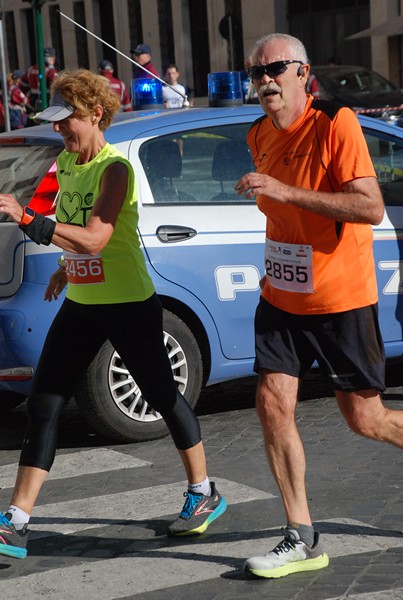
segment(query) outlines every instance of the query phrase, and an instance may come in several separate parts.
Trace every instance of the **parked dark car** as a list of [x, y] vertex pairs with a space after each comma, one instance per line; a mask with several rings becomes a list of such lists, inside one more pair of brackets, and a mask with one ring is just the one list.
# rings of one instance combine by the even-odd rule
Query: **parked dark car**
[[320, 98], [337, 101], [359, 112], [392, 121], [403, 115], [403, 91], [379, 74], [364, 67], [351, 65], [322, 65], [311, 67], [311, 71], [316, 75], [319, 85]]

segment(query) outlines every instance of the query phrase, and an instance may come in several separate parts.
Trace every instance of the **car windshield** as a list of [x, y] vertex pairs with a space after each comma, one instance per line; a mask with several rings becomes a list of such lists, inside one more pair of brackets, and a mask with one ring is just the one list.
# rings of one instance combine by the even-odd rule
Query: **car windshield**
[[[0, 193], [13, 194], [21, 205], [24, 206], [28, 204], [33, 196], [37, 188], [48, 171], [51, 167], [61, 150], [61, 146], [30, 145], [0, 144]], [[11, 220], [6, 215], [0, 213], [0, 222]]]
[[322, 75], [322, 77], [330, 91], [335, 95], [338, 94], [378, 91], [387, 92], [395, 89], [391, 84], [376, 73], [364, 69], [353, 71], [341, 71], [337, 68], [334, 72], [330, 71]]

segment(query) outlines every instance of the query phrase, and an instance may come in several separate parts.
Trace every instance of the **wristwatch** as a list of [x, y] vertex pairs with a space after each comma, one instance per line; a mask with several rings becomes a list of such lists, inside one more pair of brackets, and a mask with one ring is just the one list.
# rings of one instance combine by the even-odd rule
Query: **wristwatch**
[[19, 224], [21, 226], [28, 226], [34, 219], [36, 215], [35, 211], [27, 206], [23, 208], [23, 215], [21, 220]]

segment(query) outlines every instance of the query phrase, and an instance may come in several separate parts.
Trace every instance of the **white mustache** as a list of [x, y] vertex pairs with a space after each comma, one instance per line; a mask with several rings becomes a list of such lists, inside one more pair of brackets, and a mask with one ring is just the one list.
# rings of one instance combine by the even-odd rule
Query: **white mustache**
[[261, 97], [267, 92], [276, 92], [281, 93], [281, 87], [275, 84], [269, 83], [271, 84], [267, 84], [260, 86], [258, 93], [258, 96]]

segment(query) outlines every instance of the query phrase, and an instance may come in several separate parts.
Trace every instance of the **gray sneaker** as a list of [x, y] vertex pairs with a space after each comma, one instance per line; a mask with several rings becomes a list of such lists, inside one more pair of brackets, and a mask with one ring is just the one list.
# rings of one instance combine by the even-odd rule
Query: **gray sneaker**
[[281, 529], [284, 539], [274, 549], [263, 556], [257, 556], [247, 559], [244, 564], [244, 570], [260, 577], [271, 578], [278, 578], [297, 572], [318, 570], [327, 567], [329, 563], [329, 557], [324, 551], [319, 539], [319, 533], [315, 532], [314, 537], [314, 544], [311, 548], [301, 540], [297, 531], [287, 527]]
[[9, 519], [11, 519], [10, 513], [0, 513], [0, 555], [21, 559], [24, 559], [27, 555], [27, 549], [26, 549], [28, 537], [27, 525], [24, 526], [22, 530], [17, 531]]
[[211, 496], [207, 496], [189, 491], [184, 493], [186, 500], [182, 510], [178, 518], [168, 528], [168, 535], [173, 536], [180, 536], [198, 534], [203, 533], [214, 520], [224, 513], [227, 507], [224, 497], [220, 495], [216, 489], [214, 482], [210, 482], [211, 488]]

